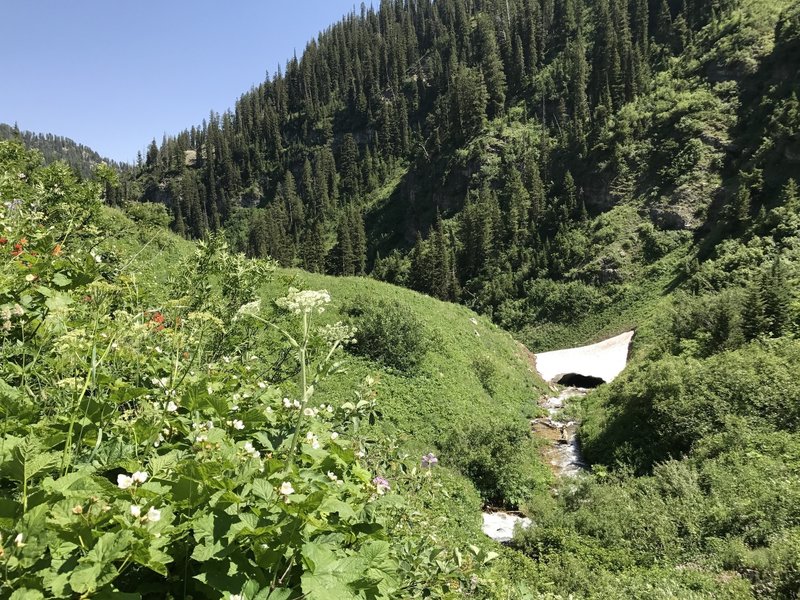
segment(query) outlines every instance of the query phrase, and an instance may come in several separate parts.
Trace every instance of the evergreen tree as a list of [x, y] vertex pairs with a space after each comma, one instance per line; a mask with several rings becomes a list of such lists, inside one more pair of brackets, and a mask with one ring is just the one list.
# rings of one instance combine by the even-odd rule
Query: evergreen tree
[[506, 94], [506, 78], [495, 35], [494, 27], [487, 14], [482, 13], [477, 17], [476, 38], [476, 51], [480, 59], [481, 69], [488, 96], [487, 113], [490, 118], [498, 116], [504, 111]]
[[351, 206], [348, 212], [353, 264], [352, 268], [354, 275], [362, 275], [366, 274], [367, 243], [363, 216], [360, 210], [357, 206]]
[[776, 255], [770, 270], [763, 274], [761, 282], [761, 297], [763, 298], [766, 332], [773, 337], [783, 336], [787, 331], [790, 319], [791, 289], [789, 285], [785, 267], [780, 255]]
[[358, 147], [352, 134], [349, 133], [345, 135], [340, 153], [339, 173], [341, 174], [341, 196], [344, 201], [349, 202], [360, 198], [360, 185], [361, 175], [359, 165], [359, 154]]
[[735, 196], [733, 206], [733, 216], [736, 222], [742, 225], [746, 224], [750, 221], [751, 199], [750, 189], [745, 185], [740, 185]]
[[343, 211], [339, 218], [337, 229], [337, 239], [339, 263], [338, 266], [339, 273], [346, 276], [355, 274], [355, 258], [351, 233], [351, 221], [347, 212]]

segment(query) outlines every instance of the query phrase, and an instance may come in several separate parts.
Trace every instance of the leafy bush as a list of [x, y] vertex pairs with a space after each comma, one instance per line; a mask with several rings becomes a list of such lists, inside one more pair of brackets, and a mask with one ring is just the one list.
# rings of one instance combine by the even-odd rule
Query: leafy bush
[[357, 330], [357, 341], [354, 347], [356, 352], [374, 359], [401, 371], [412, 371], [420, 365], [431, 345], [428, 333], [410, 310], [396, 302], [378, 299], [360, 301], [344, 308]]
[[528, 500], [536, 491], [544, 488], [550, 476], [541, 463], [532, 459], [536, 454], [536, 444], [524, 422], [514, 425], [486, 422], [452, 432], [441, 445], [443, 461], [454, 466], [474, 483], [486, 504], [497, 507], [516, 507]]

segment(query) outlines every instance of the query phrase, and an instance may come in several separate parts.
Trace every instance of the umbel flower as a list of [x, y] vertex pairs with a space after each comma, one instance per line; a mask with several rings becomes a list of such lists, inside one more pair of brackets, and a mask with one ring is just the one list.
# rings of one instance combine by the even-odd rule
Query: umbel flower
[[315, 311], [321, 313], [325, 311], [325, 306], [332, 300], [327, 290], [307, 290], [301, 291], [290, 286], [287, 296], [275, 300], [278, 306], [296, 314], [309, 314]]

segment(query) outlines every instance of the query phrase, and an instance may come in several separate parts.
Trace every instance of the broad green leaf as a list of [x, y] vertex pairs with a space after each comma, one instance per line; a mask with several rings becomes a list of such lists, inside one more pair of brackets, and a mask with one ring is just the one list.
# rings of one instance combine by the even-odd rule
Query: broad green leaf
[[44, 598], [44, 596], [41, 591], [37, 590], [33, 590], [25, 588], [15, 590], [9, 597], [9, 600], [40, 600]]

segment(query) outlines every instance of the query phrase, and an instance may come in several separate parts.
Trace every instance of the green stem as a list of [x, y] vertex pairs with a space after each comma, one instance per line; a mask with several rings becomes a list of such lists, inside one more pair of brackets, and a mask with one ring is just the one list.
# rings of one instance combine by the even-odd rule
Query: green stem
[[308, 314], [303, 312], [303, 341], [299, 348], [299, 355], [301, 370], [301, 374], [300, 385], [302, 396], [301, 404], [297, 421], [289, 450], [289, 464], [290, 468], [294, 464], [295, 452], [299, 435], [300, 429], [304, 419], [304, 411], [308, 402], [307, 377], [307, 350], [309, 338], [309, 324]]

